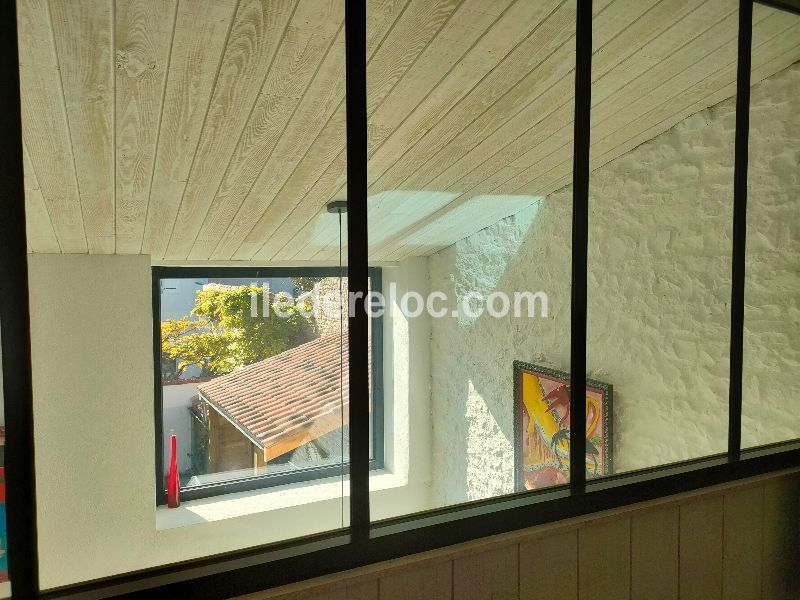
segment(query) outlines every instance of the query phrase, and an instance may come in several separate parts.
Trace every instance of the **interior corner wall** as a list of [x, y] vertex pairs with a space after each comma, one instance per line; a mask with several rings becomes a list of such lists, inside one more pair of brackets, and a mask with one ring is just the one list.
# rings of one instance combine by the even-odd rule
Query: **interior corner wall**
[[[724, 451], [727, 445], [732, 199], [735, 98], [693, 115], [625, 155], [593, 171], [590, 183], [589, 287], [587, 356], [589, 376], [614, 385], [613, 440], [615, 471], [626, 471]], [[456, 309], [468, 292], [545, 291], [548, 295], [548, 317], [522, 318], [433, 319], [431, 349], [433, 432], [433, 503], [438, 506], [513, 492], [513, 360], [569, 371], [572, 191], [569, 186], [535, 201], [532, 206], [429, 257], [430, 289], [447, 293], [449, 310]], [[752, 89], [747, 308], [745, 328], [744, 442], [752, 444], [800, 437], [800, 408], [796, 400], [796, 378], [800, 361], [800, 242], [800, 166], [800, 64], [796, 64], [757, 85]]]

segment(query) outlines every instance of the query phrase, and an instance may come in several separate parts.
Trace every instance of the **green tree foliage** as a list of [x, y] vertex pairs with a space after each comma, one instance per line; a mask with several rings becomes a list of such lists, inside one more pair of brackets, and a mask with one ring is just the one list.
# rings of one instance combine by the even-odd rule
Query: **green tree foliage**
[[[266, 316], [263, 310], [263, 295], [261, 289], [253, 286], [241, 286], [232, 289], [215, 288], [199, 291], [191, 314], [179, 319], [167, 320], [161, 322], [162, 361], [177, 361], [177, 367], [173, 374], [163, 373], [167, 377], [178, 378], [188, 366], [194, 364], [200, 367], [203, 375], [217, 375], [229, 372], [238, 367], [256, 362], [277, 354], [314, 338], [313, 323], [295, 307], [280, 306], [280, 310], [289, 316], [279, 316], [275, 310], [276, 299], [270, 299], [270, 310]], [[257, 294], [257, 315], [251, 315], [251, 294]]]

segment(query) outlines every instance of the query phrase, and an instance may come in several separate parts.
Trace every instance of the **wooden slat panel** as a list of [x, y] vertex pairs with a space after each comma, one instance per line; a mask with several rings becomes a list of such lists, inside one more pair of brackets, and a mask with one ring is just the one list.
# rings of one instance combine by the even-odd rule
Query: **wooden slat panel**
[[193, 0], [193, 2], [179, 2], [165, 95], [163, 103], [159, 138], [142, 249], [142, 253], [162, 258], [165, 254], [170, 234], [187, 181], [211, 96], [236, 6], [238, 0]]
[[175, 20], [176, 0], [117, 0], [115, 6], [115, 31], [116, 97], [115, 101], [116, 153], [116, 253], [139, 254], [142, 245], [162, 109], [162, 102]]
[[797, 569], [800, 552], [800, 522], [796, 517], [800, 501], [800, 477], [795, 475], [767, 483], [764, 487], [763, 530], [763, 568], [762, 597], [766, 599], [785, 600], [800, 598], [800, 574]]
[[722, 598], [732, 600], [761, 599], [763, 532], [763, 485], [749, 488], [729, 491], [724, 496], [723, 576]]
[[680, 506], [680, 580], [679, 584], [680, 598], [690, 600], [713, 600], [721, 598], [722, 592], [723, 503], [722, 496], [713, 496], [687, 502]]
[[631, 521], [631, 594], [633, 598], [662, 599], [677, 599], [679, 595], [679, 513], [678, 506], [635, 515]]
[[561, 600], [578, 600], [578, 568], [577, 564], [578, 548], [578, 537], [577, 530], [567, 532], [554, 534], [520, 544], [519, 588], [521, 600], [537, 600], [549, 598]]
[[[354, 582], [349, 584], [329, 585], [324, 585], [317, 588], [313, 588], [299, 592], [294, 592], [282, 595], [275, 595], [268, 593], [264, 593], [264, 598], [269, 598], [269, 600], [378, 600], [378, 579], [368, 581]], [[258, 600], [260, 595], [258, 594], [249, 595], [247, 600]]]
[[238, 7], [229, 36], [188, 181], [185, 188], [167, 250], [166, 256], [171, 259], [185, 259], [188, 255], [222, 179], [230, 159], [262, 85], [270, 69], [277, 50], [282, 40], [289, 20], [298, 3], [287, 0], [273, 0], [269, 2], [254, 0], [243, 0]]
[[518, 598], [519, 572], [519, 548], [517, 544], [497, 548], [485, 552], [455, 559], [453, 563], [453, 600], [513, 600]]
[[[343, 102], [343, 78], [339, 77], [341, 91], [335, 113], [325, 122], [320, 135], [301, 144], [303, 151], [295, 160], [289, 160], [298, 153], [276, 152], [276, 160], [266, 167], [262, 178], [254, 186], [253, 197], [271, 201], [253, 228], [251, 218], [242, 217], [250, 224], [249, 231], [234, 257], [240, 259], [271, 257], [332, 197], [336, 189], [345, 180], [346, 156], [341, 152], [345, 147], [345, 106]], [[428, 45], [458, 5], [458, 0], [449, 0], [441, 3], [411, 2], [370, 60], [369, 69], [385, 75], [374, 79], [368, 78], [368, 101], [378, 102], [392, 92], [396, 83]], [[334, 160], [340, 176], [323, 189], [313, 185]], [[297, 190], [302, 189], [304, 182], [310, 182], [314, 193], [298, 198]], [[336, 47], [340, 62], [344, 60], [344, 47]], [[286, 223], [287, 217], [298, 213], [294, 223]], [[228, 235], [234, 240], [236, 233], [229, 231]], [[297, 211], [297, 205], [302, 202], [302, 208]], [[313, 120], [313, 115], [303, 120]]]
[[114, 128], [113, 31], [112, 6], [110, 0], [88, 0], [77, 2], [70, 0], [53, 0], [49, 3], [54, 42], [57, 50], [65, 104], [82, 207], [86, 239], [89, 253], [114, 254], [115, 246]]
[[[341, 47], [331, 48], [333, 41], [339, 36], [340, 44], [344, 12], [344, 0], [329, 0], [325, 2], [299, 2], [288, 26], [274, 63], [271, 67], [246, 126], [190, 254], [191, 259], [208, 259], [220, 244], [224, 249], [232, 245], [228, 258], [238, 244], [234, 235], [223, 240], [224, 234], [262, 170], [269, 167], [274, 150], [279, 161], [288, 159], [286, 144], [278, 146], [279, 140], [295, 136], [310, 142], [318, 132], [325, 117], [322, 98], [325, 94], [339, 98], [343, 95], [343, 79], [338, 77], [329, 81], [316, 80], [316, 85], [308, 89], [328, 52], [343, 52]], [[302, 102], [307, 91], [317, 102]], [[295, 147], [295, 155], [301, 150]]]
[[448, 600], [452, 599], [453, 569], [452, 561], [432, 564], [423, 564], [416, 568], [388, 574], [380, 579], [379, 588], [379, 600]]
[[612, 598], [619, 600], [630, 598], [631, 591], [630, 586], [630, 560], [630, 518], [621, 518], [582, 528], [578, 531], [579, 598], [587, 600], [593, 598]]
[[[593, 127], [592, 169], [598, 167], [657, 135], [689, 115], [726, 98], [735, 92], [735, 60], [726, 63], [712, 76], [682, 71], [675, 78], [692, 81], [685, 90], [674, 80], [658, 86], [643, 98], [640, 91], [628, 90], [627, 96], [618, 96], [627, 90], [616, 93], [593, 109], [593, 119], [599, 119], [610, 111], [615, 113], [616, 122], [605, 121]], [[543, 159], [521, 173], [516, 166], [499, 170], [453, 202], [455, 207], [471, 195], [479, 192], [497, 194], [516, 188], [516, 193], [547, 194], [568, 184], [571, 179], [571, 143], [565, 143], [557, 151], [558, 140], [569, 132], [569, 126], [565, 125], [560, 133], [552, 132], [550, 137], [532, 151]], [[772, 72], [790, 58], [784, 55], [789, 47], [800, 57], [800, 46], [796, 42], [796, 21], [777, 18], [773, 11], [757, 11], [755, 30], [772, 32], [772, 36], [764, 35], [768, 40], [754, 52], [754, 72]], [[700, 44], [715, 38], [707, 34], [681, 50], [683, 60], [691, 61], [708, 52]], [[725, 21], [713, 26], [710, 32], [717, 36], [736, 31], [736, 15], [732, 15]], [[735, 38], [713, 52], [719, 61], [735, 56]], [[396, 252], [377, 254], [380, 259], [398, 260], [409, 254]], [[711, 56], [693, 66], [693, 70], [703, 70], [715, 59]], [[616, 133], [604, 138], [601, 134], [607, 128], [616, 129]], [[455, 185], [469, 186], [468, 177], [474, 177], [474, 172]], [[639, 86], [654, 85], [649, 79], [643, 79]], [[709, 97], [708, 89], [719, 90]], [[666, 63], [677, 59], [672, 57], [661, 61]], [[784, 56], [778, 63], [773, 62], [777, 56]], [[553, 125], [546, 125], [543, 134]], [[628, 98], [640, 98], [630, 103]]]
[[31, 165], [31, 172], [36, 172], [36, 178], [61, 250], [72, 253], [85, 253], [87, 249], [80, 198], [77, 187], [72, 149], [61, 87], [57, 56], [53, 45], [48, 6], [45, 0], [22, 0], [17, 3], [22, 121], [23, 134]]
[[48, 212], [47, 206], [42, 195], [41, 190], [31, 163], [27, 147], [23, 146], [25, 199], [28, 252], [57, 253], [61, 252]]

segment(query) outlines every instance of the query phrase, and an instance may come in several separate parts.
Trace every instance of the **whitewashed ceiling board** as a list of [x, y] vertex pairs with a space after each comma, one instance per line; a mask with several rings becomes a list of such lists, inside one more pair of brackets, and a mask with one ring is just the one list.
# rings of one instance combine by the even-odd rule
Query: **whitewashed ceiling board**
[[[257, 261], [261, 263], [335, 260], [339, 247], [338, 220], [324, 210], [329, 201], [347, 196], [344, 82], [343, 0], [19, 0], [20, 74], [30, 252], [150, 254], [156, 262]], [[432, 252], [487, 225], [478, 207], [490, 218], [503, 218], [508, 197], [538, 198], [571, 183], [572, 162], [575, 0], [368, 0], [368, 129], [371, 259], [390, 260]], [[592, 169], [597, 168], [666, 130], [684, 118], [735, 94], [737, 1], [733, 0], [594, 0]], [[800, 60], [800, 17], [758, 5], [754, 6], [753, 82], [765, 78]]]
[[53, 38], [59, 59], [58, 63], [72, 146], [74, 163], [81, 201], [86, 239], [90, 253], [112, 254], [116, 251], [115, 195], [114, 82], [113, 19], [112, 3], [108, 0], [89, 0], [78, 2], [71, 0], [51, 0], [49, 4]]
[[143, 242], [141, 253], [161, 257], [165, 254], [172, 229], [190, 172], [212, 93], [215, 87], [222, 57], [234, 17], [237, 0], [195, 0], [190, 3], [181, 0], [178, 5], [166, 90], [162, 108], [161, 123]]
[[57, 56], [52, 37], [49, 9], [46, 0], [25, 0], [18, 3], [17, 11], [20, 52], [20, 84], [22, 92], [22, 117], [25, 145], [29, 152], [31, 173], [28, 178], [37, 181], [62, 253], [86, 253], [87, 247], [80, 196], [78, 192], [70, 134], [65, 109]]
[[122, 254], [139, 254], [142, 246], [161, 116], [163, 99], [178, 0], [117, 0], [115, 7], [115, 60], [116, 194], [116, 252]]

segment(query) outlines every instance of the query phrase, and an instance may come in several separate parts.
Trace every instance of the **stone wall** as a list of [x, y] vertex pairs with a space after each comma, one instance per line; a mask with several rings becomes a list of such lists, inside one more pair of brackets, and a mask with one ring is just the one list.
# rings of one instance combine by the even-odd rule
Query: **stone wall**
[[[614, 385], [613, 446], [616, 471], [626, 471], [725, 451], [727, 442], [732, 198], [735, 102], [732, 98], [690, 117], [659, 136], [593, 172], [590, 185], [589, 307], [587, 353], [589, 376]], [[569, 367], [571, 187], [536, 200], [532, 206], [430, 257], [430, 289], [447, 292], [451, 310], [469, 291], [544, 291], [549, 295], [548, 318], [449, 318], [432, 320], [433, 499], [436, 506], [508, 493], [513, 490], [512, 362], [517, 359], [566, 371]], [[797, 305], [800, 289], [800, 194], [798, 158], [800, 146], [800, 65], [795, 65], [752, 88], [746, 349], [744, 443], [757, 444], [800, 436], [800, 404], [794, 393], [800, 355], [800, 313]]]

